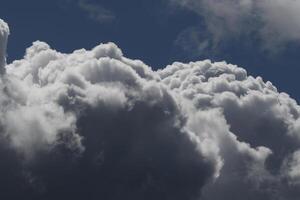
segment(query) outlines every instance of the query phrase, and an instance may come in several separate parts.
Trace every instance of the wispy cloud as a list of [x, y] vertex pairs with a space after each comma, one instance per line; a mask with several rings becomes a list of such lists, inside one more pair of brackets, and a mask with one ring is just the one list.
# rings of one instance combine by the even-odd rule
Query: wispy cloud
[[89, 2], [85, 0], [82, 0], [78, 1], [78, 7], [86, 13], [90, 19], [94, 20], [100, 23], [109, 23], [115, 20], [116, 17], [114, 13], [110, 10], [103, 7], [102, 5]]
[[215, 49], [213, 46], [213, 42], [210, 38], [208, 34], [197, 26], [192, 26], [194, 27], [189, 27], [180, 32], [174, 42], [174, 46], [179, 49], [186, 53], [189, 58], [196, 58], [200, 56], [205, 56], [210, 55], [214, 52], [211, 50]]
[[233, 40], [239, 38], [248, 38], [255, 37], [260, 41], [262, 49], [270, 51], [277, 51], [285, 47], [287, 44], [296, 42], [300, 44], [300, 16], [299, 12], [300, 6], [300, 1], [292, 0], [229, 0], [220, 1], [218, 0], [169, 0], [172, 5], [178, 5], [194, 12], [202, 18], [206, 26], [206, 30], [211, 36], [215, 44], [228, 40]]

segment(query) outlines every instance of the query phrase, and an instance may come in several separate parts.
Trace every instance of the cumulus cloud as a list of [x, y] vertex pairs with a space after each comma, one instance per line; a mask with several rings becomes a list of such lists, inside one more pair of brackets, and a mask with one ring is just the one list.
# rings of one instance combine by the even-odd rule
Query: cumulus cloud
[[192, 200], [197, 199], [219, 200], [224, 199], [262, 199], [266, 200], [283, 199], [295, 200], [299, 197], [300, 135], [300, 106], [285, 93], [280, 93], [272, 83], [248, 75], [244, 69], [224, 62], [214, 63], [208, 60], [188, 63], [174, 63], [161, 70], [155, 71], [141, 61], [126, 58], [118, 47], [113, 43], [101, 44], [90, 50], [82, 49], [66, 54], [55, 51], [46, 43], [38, 41], [27, 49], [23, 59], [14, 61], [5, 66], [5, 70], [0, 79], [0, 154], [1, 158], [0, 173], [0, 197], [4, 199], [99, 199], [147, 199], [151, 200], [180, 199]]
[[243, 36], [247, 36], [250, 38], [257, 38], [262, 41], [264, 48], [273, 51], [275, 51], [282, 47], [282, 44], [293, 42], [299, 42], [300, 38], [299, 30], [300, 28], [300, 16], [298, 12], [300, 8], [300, 2], [296, 0], [226, 0], [222, 1], [216, 0], [169, 0], [172, 4], [182, 6], [191, 10], [203, 17], [208, 30], [212, 35], [215, 44], [223, 40], [228, 39], [234, 39]]
[[2, 73], [3, 69], [3, 68], [6, 62], [6, 51], [7, 41], [9, 33], [9, 28], [7, 24], [2, 20], [0, 18], [0, 70]]

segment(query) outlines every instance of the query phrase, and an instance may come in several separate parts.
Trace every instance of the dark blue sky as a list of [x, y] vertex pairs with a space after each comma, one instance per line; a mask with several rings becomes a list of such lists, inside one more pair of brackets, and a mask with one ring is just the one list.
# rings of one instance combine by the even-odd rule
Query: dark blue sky
[[[33, 41], [38, 40], [45, 41], [53, 48], [62, 52], [70, 52], [75, 49], [82, 48], [91, 48], [100, 43], [111, 41], [116, 43], [123, 51], [126, 57], [140, 59], [154, 68], [160, 68], [175, 61], [185, 62], [209, 58], [216, 61], [223, 60], [244, 67], [249, 74], [262, 76], [264, 80], [270, 80], [281, 91], [286, 92], [299, 101], [300, 95], [298, 88], [300, 81], [298, 77], [300, 58], [299, 54], [300, 44], [291, 44], [282, 51], [274, 55], [261, 51], [256, 40], [252, 38], [242, 39], [224, 43], [219, 50], [200, 53], [191, 45], [184, 50], [176, 42], [181, 32], [189, 28], [196, 27], [201, 31], [203, 22], [199, 16], [187, 10], [170, 7], [166, 0], [130, 0], [126, 1], [114, 0], [108, 0], [88, 1], [88, 6], [83, 9], [78, 0], [53, 0], [49, 1], [31, 0], [22, 1], [18, 0], [1, 0], [0, 17], [10, 24], [11, 33], [9, 41], [8, 56], [9, 62], [23, 56], [26, 47], [30, 46]], [[90, 9], [91, 5], [98, 6], [107, 10], [110, 16], [109, 20], [100, 20], [95, 17]]]

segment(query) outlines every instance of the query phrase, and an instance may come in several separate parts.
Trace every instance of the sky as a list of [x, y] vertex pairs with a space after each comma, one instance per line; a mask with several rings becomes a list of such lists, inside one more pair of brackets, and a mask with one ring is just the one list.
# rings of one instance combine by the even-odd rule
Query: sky
[[[31, 0], [23, 2], [13, 0], [9, 1], [3, 1], [0, 9], [1, 17], [10, 24], [11, 32], [8, 54], [8, 60], [11, 61], [22, 56], [25, 48], [29, 47], [34, 40], [46, 41], [54, 48], [67, 53], [79, 48], [90, 48], [100, 43], [114, 42], [120, 46], [127, 57], [143, 60], [154, 69], [161, 68], [176, 61], [188, 62], [197, 60], [210, 59], [217, 61], [225, 61], [244, 67], [251, 74], [255, 76], [262, 76], [265, 80], [269, 80], [277, 86], [280, 91], [285, 91], [298, 100], [300, 99], [300, 93], [295, 85], [299, 85], [298, 72], [299, 58], [298, 53], [300, 48], [298, 39], [269, 48], [281, 50], [265, 50], [254, 34], [248, 35], [236, 35], [234, 39], [223, 39], [212, 49], [202, 49], [197, 43], [212, 37], [212, 33], [207, 31], [203, 17], [197, 13], [183, 6], [175, 5], [175, 1], [161, 0], [150, 1], [144, 0], [133, 0], [127, 1], [107, 0], [89, 1], [67, 0], [39, 1]], [[286, 31], [283, 26], [282, 32]]]
[[300, 0], [170, 0], [95, 1], [91, 0], [23, 1], [1, 1], [0, 12], [0, 199], [49, 200], [97, 200], [142, 200], [298, 200], [300, 196], [300, 100], [298, 71], [300, 40]]

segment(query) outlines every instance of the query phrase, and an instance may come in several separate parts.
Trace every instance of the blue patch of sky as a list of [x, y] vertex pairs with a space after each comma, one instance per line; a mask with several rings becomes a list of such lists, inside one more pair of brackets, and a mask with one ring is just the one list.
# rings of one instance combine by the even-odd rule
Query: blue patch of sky
[[[130, 0], [126, 1], [114, 0], [83, 0], [83, 2], [100, 8], [110, 16], [109, 20], [100, 21], [94, 14], [87, 13], [89, 9], [84, 9], [79, 4], [81, 0], [53, 0], [49, 1], [31, 0], [22, 1], [18, 0], [5, 0], [1, 2], [0, 17], [9, 23], [11, 31], [9, 40], [8, 57], [9, 62], [22, 57], [26, 47], [30, 46], [33, 41], [38, 40], [45, 41], [53, 48], [62, 52], [71, 52], [76, 49], [81, 48], [90, 49], [98, 44], [111, 41], [116, 43], [122, 50], [126, 57], [142, 60], [155, 69], [163, 67], [175, 61], [187, 62], [205, 59], [211, 59], [215, 61], [223, 60], [243, 67], [253, 76], [261, 75], [265, 80], [269, 80], [282, 91], [286, 92], [299, 101], [300, 95], [298, 88], [300, 84], [299, 74], [300, 70], [300, 46], [296, 44], [291, 44], [283, 51], [273, 55], [261, 50], [259, 43], [255, 38], [245, 38], [223, 43], [220, 49], [207, 50], [204, 42], [198, 47], [193, 39], [178, 43], [179, 36], [187, 37], [190, 35], [183, 35], [183, 31], [193, 28], [201, 35], [200, 41], [205, 40], [208, 35], [199, 16], [187, 10], [169, 7], [166, 0]], [[184, 43], [188, 46], [183, 48]]]

